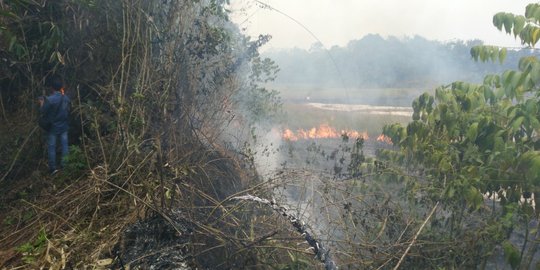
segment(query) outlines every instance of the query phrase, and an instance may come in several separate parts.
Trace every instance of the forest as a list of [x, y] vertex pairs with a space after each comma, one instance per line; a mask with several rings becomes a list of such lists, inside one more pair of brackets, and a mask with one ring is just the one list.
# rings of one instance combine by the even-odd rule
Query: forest
[[428, 40], [420, 36], [399, 38], [392, 36], [384, 38], [377, 34], [370, 34], [358, 40], [351, 40], [345, 47], [336, 46], [326, 49], [318, 42], [314, 43], [309, 50], [297, 48], [293, 49], [276, 49], [265, 51], [262, 55], [275, 61], [281, 69], [273, 83], [279, 85], [300, 85], [336, 87], [345, 87], [353, 89], [378, 88], [391, 88], [432, 87], [457, 81], [481, 82], [485, 75], [502, 72], [508, 69], [516, 69], [518, 60], [522, 57], [537, 53], [525, 48], [508, 50], [506, 61], [497, 64], [474, 61], [469, 53], [472, 47], [484, 44], [479, 40], [463, 41], [459, 40], [446, 42]]
[[[492, 24], [502, 32], [521, 40], [524, 49], [514, 50], [485, 45], [478, 41], [441, 43], [418, 37], [399, 39], [369, 35], [342, 48], [322, 49], [319, 43], [310, 50], [259, 53], [272, 36], [247, 37], [231, 20], [228, 0], [0, 0], [0, 269], [540, 269], [540, 224], [539, 219], [540, 173], [540, 63], [534, 47], [540, 39], [540, 4], [530, 3], [523, 14], [494, 13]], [[335, 138], [288, 140], [280, 136], [280, 120], [293, 118], [284, 114], [284, 102], [270, 84], [307, 84], [319, 86], [372, 87], [435, 87], [411, 101], [412, 116], [405, 122], [389, 124], [380, 131], [385, 139], [380, 143], [344, 130]], [[69, 151], [59, 174], [48, 173], [46, 132], [37, 125], [40, 112], [38, 98], [50, 93], [48, 81], [57, 75], [64, 79], [65, 94], [72, 101], [69, 119]], [[307, 112], [296, 111], [295, 118]]]

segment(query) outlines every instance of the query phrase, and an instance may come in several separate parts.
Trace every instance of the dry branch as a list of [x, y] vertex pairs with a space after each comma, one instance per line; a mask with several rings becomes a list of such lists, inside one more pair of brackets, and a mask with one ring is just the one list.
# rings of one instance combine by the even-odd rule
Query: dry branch
[[414, 235], [413, 239], [405, 251], [396, 265], [396, 266], [392, 269], [397, 270], [401, 264], [411, 248], [415, 243], [417, 239], [417, 238], [423, 229], [434, 213], [437, 208], [439, 204], [439, 202], [438, 201], [432, 209], [430, 213], [426, 218], [423, 223], [420, 227], [416, 234]]
[[308, 244], [312, 247], [317, 259], [324, 263], [325, 269], [330, 270], [334, 270], [338, 268], [333, 260], [329, 250], [326, 249], [321, 242], [314, 238], [308, 231], [306, 227], [302, 221], [293, 215], [288, 213], [288, 209], [286, 207], [280, 206], [274, 201], [269, 201], [269, 200], [250, 195], [246, 195], [231, 198], [236, 200], [253, 201], [261, 203], [270, 206], [272, 209], [288, 219], [288, 220], [297, 231], [304, 237]]

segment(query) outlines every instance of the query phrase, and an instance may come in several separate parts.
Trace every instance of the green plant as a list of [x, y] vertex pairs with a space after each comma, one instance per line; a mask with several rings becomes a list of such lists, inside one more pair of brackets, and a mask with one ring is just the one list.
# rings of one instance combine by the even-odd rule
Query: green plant
[[38, 234], [34, 241], [25, 243], [19, 246], [16, 250], [21, 253], [22, 253], [23, 257], [23, 261], [28, 264], [31, 264], [35, 262], [37, 257], [45, 250], [48, 239], [44, 229], [41, 229]]
[[68, 175], [80, 175], [82, 171], [86, 168], [87, 168], [87, 161], [83, 151], [82, 150], [79, 146], [75, 145], [71, 145], [69, 148], [69, 152], [67, 156], [63, 160], [65, 165], [64, 166], [65, 173]]
[[2, 223], [5, 225], [11, 225], [15, 224], [16, 219], [14, 219], [16, 218], [12, 216], [9, 216], [5, 217]]
[[[533, 55], [519, 60], [519, 70], [508, 70], [499, 75], [488, 75], [481, 84], [457, 82], [437, 88], [434, 96], [426, 93], [415, 99], [412, 105], [414, 110], [413, 121], [406, 126], [397, 124], [386, 126], [384, 132], [400, 149], [398, 156], [405, 157], [405, 163], [415, 174], [414, 183], [409, 191], [427, 202], [441, 201], [451, 216], [440, 226], [447, 229], [449, 239], [462, 239], [472, 231], [477, 235], [490, 232], [490, 238], [498, 241], [476, 241], [481, 256], [485, 257], [497, 244], [502, 244], [509, 264], [515, 269], [531, 264], [521, 259], [533, 254], [537, 243], [529, 244], [529, 221], [539, 216], [528, 203], [521, 203], [521, 197], [530, 198], [532, 193], [540, 199], [540, 149], [537, 135], [540, 130], [540, 60]], [[507, 13], [494, 15], [494, 24], [501, 30], [503, 26], [508, 34], [512, 32], [526, 44], [534, 45], [538, 41], [540, 30], [538, 13], [540, 4], [529, 4], [525, 16], [517, 16]], [[519, 228], [525, 231], [525, 239], [519, 250], [507, 241], [501, 243], [500, 230], [489, 231], [470, 225], [471, 221], [476, 219], [492, 228], [503, 221], [508, 231]], [[474, 58], [482, 60], [504, 60], [506, 50], [490, 46], [480, 46], [472, 48], [471, 53]], [[479, 210], [485, 205], [483, 194], [498, 194], [502, 210], [492, 207], [493, 216], [482, 215]], [[466, 258], [468, 254], [462, 253], [459, 257]], [[527, 18], [525, 27], [522, 21]]]

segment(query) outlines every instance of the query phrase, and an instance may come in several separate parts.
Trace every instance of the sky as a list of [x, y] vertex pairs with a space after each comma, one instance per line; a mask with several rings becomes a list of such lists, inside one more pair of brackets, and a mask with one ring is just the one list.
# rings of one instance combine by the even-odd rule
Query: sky
[[319, 39], [327, 49], [336, 46], [346, 46], [350, 40], [360, 39], [367, 34], [378, 34], [382, 36], [410, 37], [419, 35], [431, 40], [447, 41], [481, 39], [485, 44], [519, 48], [520, 44], [514, 37], [496, 29], [492, 22], [493, 15], [502, 11], [523, 15], [527, 4], [537, 2], [532, 0], [347, 0], [259, 0], [295, 19], [302, 24], [318, 38], [315, 38], [306, 30], [289, 18], [271, 9], [263, 8], [253, 0], [231, 0], [232, 19], [250, 36], [256, 37], [260, 34], [271, 34], [273, 39], [262, 49], [267, 50], [277, 48], [301, 48], [308, 49]]

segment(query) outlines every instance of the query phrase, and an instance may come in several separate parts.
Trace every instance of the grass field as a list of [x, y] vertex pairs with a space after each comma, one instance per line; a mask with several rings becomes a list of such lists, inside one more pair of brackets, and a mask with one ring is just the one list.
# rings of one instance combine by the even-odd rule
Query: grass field
[[292, 86], [278, 85], [268, 85], [268, 89], [273, 89], [279, 91], [282, 98], [285, 102], [301, 103], [306, 102], [334, 103], [353, 104], [360, 104], [384, 106], [411, 106], [412, 100], [425, 92], [434, 93], [435, 87], [415, 88], [381, 88], [377, 89], [363, 88], [341, 88], [319, 87], [296, 85]]
[[350, 112], [343, 111], [327, 110], [316, 108], [307, 104], [293, 103], [286, 103], [283, 107], [286, 115], [282, 122], [284, 127], [294, 131], [300, 129], [309, 129], [314, 127], [318, 127], [322, 124], [328, 125], [338, 130], [349, 130], [364, 131], [368, 132], [370, 138], [378, 136], [382, 132], [382, 128], [387, 124], [398, 123], [406, 124], [410, 121], [411, 117], [407, 116], [393, 115], [376, 115], [367, 113], [363, 111], [358, 112], [354, 111]]
[[283, 108], [285, 113], [284, 119], [282, 119], [283, 127], [293, 130], [302, 129], [308, 129], [325, 124], [330, 126], [338, 130], [348, 130], [367, 131], [370, 137], [377, 136], [382, 132], [382, 128], [387, 124], [398, 123], [406, 124], [411, 121], [411, 117], [403, 115], [377, 114], [373, 114], [368, 110], [345, 111], [317, 108], [307, 103], [314, 103], [355, 105], [390, 106], [395, 106], [411, 108], [412, 101], [417, 97], [425, 92], [432, 93], [434, 88], [415, 89], [411, 88], [355, 89], [300, 86], [268, 85], [269, 88], [279, 91], [284, 102]]

